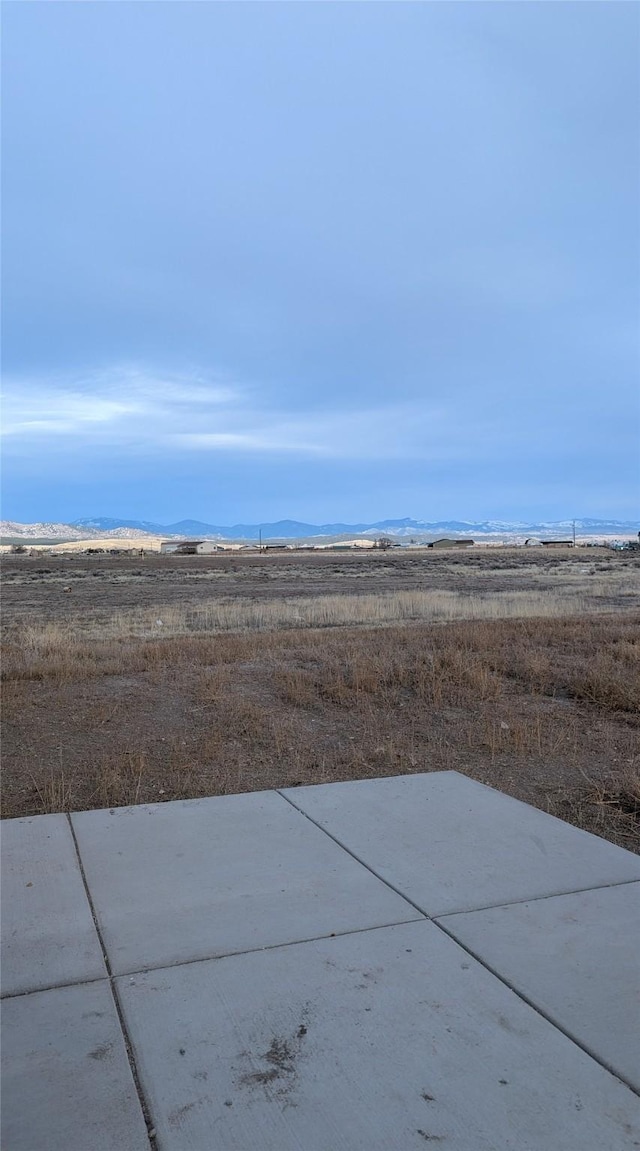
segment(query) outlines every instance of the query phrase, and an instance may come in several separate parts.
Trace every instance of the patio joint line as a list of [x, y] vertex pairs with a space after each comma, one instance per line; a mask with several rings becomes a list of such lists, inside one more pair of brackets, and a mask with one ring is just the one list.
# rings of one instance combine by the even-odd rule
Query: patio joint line
[[436, 919], [430, 921], [475, 961], [476, 961], [549, 1024], [561, 1033], [595, 1062], [625, 1085], [635, 1095], [640, 1097], [640, 1090], [623, 1075], [597, 1054], [588, 1046], [544, 1011], [536, 1002], [529, 998], [515, 986], [502, 974], [465, 944], [460, 941], [455, 935]]
[[136, 1063], [132, 1044], [121, 1007], [116, 988], [109, 958], [100, 927], [85, 872], [70, 812], [66, 814], [75, 850], [81, 876], [94, 925], [102, 952], [108, 980], [119, 1024], [123, 1038], [127, 1057], [141, 1111], [146, 1127], [150, 1148], [156, 1147], [155, 1136], [156, 1127], [152, 1120], [151, 1111], [143, 1091]]
[[608, 883], [603, 883], [539, 895], [533, 895], [526, 898], [479, 906], [460, 908], [451, 911], [428, 913], [404, 893], [401, 888], [395, 886], [380, 874], [369, 864], [349, 848], [340, 840], [279, 790], [275, 789], [276, 793], [325, 834], [382, 882], [412, 906], [423, 916], [430, 920], [450, 915], [471, 914], [476, 911], [482, 911], [511, 906], [568, 895], [586, 893], [640, 882], [640, 876]]
[[162, 971], [200, 963], [206, 963], [274, 950], [288, 948], [326, 940], [402, 926], [408, 923], [429, 922], [422, 913], [420, 916], [364, 927], [259, 946], [254, 948], [200, 956], [195, 958], [144, 966], [106, 976], [102, 976], [91, 979], [83, 979], [69, 983], [59, 983], [7, 994], [1, 997], [2, 1001], [69, 987], [89, 985], [102, 982], [113, 982], [138, 975], [148, 975]]
[[[494, 968], [457, 939], [452, 932], [439, 922], [439, 918], [429, 916], [401, 891], [381, 876], [368, 864], [348, 848], [336, 837], [329, 832], [280, 791], [276, 789], [283, 799], [308, 819], [338, 845], [382, 882], [417, 910], [424, 919], [432, 923], [458, 946], [533, 1010], [551, 1026], [557, 1030], [595, 1062], [625, 1085], [635, 1096], [640, 1096], [640, 1091], [622, 1075], [544, 1012], [537, 1004], [522, 993]], [[617, 886], [620, 884], [608, 884], [601, 887]], [[454, 914], [469, 914], [472, 912], [457, 912]], [[602, 888], [588, 888], [583, 890], [598, 890]], [[637, 882], [636, 880], [624, 881], [624, 883]], [[509, 906], [507, 903], [494, 906]], [[561, 894], [575, 894], [571, 891]], [[552, 896], [545, 896], [540, 898], [552, 898]], [[477, 910], [489, 910], [486, 908]]]
[[94, 984], [108, 982], [109, 980], [108, 976], [102, 976], [89, 979], [81, 979], [70, 982], [57, 983], [40, 987], [29, 988], [25, 990], [7, 993], [3, 993], [0, 997], [0, 1002], [4, 1002], [9, 1000], [66, 988], [80, 986], [89, 986]]
[[475, 914], [473, 913], [478, 912], [510, 907], [555, 898], [562, 898], [577, 894], [586, 894], [592, 891], [599, 891], [621, 886], [640, 883], [640, 877], [593, 885], [585, 888], [582, 887], [555, 892], [542, 895], [530, 896], [524, 899], [510, 900], [502, 903], [477, 906], [438, 913], [433, 916], [434, 920], [451, 916]]
[[201, 963], [217, 962], [222, 959], [228, 959], [275, 950], [306, 945], [306, 944], [375, 931], [385, 930], [389, 928], [402, 926], [407, 923], [425, 922], [425, 916], [418, 917], [344, 931], [260, 946], [239, 951], [226, 952], [222, 954], [210, 955], [184, 960], [179, 960], [173, 963], [163, 963], [157, 966], [140, 968], [121, 973], [113, 978], [121, 979], [136, 975], [144, 975], [160, 971]]
[[343, 850], [372, 874], [381, 882], [417, 911], [421, 918], [429, 920], [431, 917], [402, 891], [384, 878], [354, 852], [324, 827], [300, 808], [281, 791], [276, 789], [277, 793], [298, 812], [326, 835]]

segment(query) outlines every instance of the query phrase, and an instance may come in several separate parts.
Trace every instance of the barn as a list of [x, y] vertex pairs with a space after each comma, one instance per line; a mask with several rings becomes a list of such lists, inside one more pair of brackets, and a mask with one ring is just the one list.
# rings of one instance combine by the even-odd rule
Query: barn
[[462, 547], [468, 547], [473, 545], [474, 541], [471, 539], [463, 539], [444, 538], [428, 543], [428, 548], [439, 549], [452, 549]]

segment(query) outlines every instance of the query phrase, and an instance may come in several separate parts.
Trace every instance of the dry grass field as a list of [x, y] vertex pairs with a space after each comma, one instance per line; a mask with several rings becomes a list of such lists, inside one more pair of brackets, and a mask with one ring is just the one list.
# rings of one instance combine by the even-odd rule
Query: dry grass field
[[426, 770], [456, 769], [632, 849], [640, 850], [640, 556], [589, 548], [563, 552], [504, 548], [449, 552], [317, 553], [197, 557], [11, 556], [3, 563], [3, 815], [10, 816], [199, 796]]

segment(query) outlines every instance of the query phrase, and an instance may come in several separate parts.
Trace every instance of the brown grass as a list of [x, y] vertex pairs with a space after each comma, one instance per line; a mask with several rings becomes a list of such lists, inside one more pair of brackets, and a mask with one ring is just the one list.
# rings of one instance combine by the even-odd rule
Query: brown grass
[[101, 632], [80, 621], [14, 630], [6, 644], [2, 673], [4, 681], [4, 814], [8, 816], [115, 805], [426, 770], [457, 769], [633, 849], [640, 847], [638, 830], [640, 685], [638, 617], [632, 613], [580, 615], [548, 618], [488, 619], [393, 623], [381, 608], [372, 627], [361, 604], [351, 607], [359, 626], [345, 627], [334, 614], [333, 626], [294, 628], [289, 604], [274, 606], [270, 629], [202, 631], [199, 623], [211, 605], [199, 604], [189, 618], [199, 624], [183, 634], [184, 615], [172, 629], [177, 634], [136, 638], [120, 617]]
[[566, 577], [558, 587], [499, 588], [482, 587], [474, 592], [439, 588], [378, 592], [374, 594], [340, 594], [247, 599], [237, 598], [200, 599], [196, 602], [114, 611], [107, 616], [88, 611], [60, 620], [22, 624], [18, 631], [19, 643], [29, 667], [39, 656], [45, 659], [50, 652], [59, 660], [66, 645], [74, 646], [81, 640], [161, 639], [194, 634], [247, 631], [269, 631], [285, 629], [395, 625], [406, 622], [449, 622], [457, 620], [563, 618], [610, 611], [614, 592], [622, 608], [636, 605], [640, 594], [640, 576], [633, 572], [633, 579], [620, 569], [607, 579], [585, 581], [581, 574]]

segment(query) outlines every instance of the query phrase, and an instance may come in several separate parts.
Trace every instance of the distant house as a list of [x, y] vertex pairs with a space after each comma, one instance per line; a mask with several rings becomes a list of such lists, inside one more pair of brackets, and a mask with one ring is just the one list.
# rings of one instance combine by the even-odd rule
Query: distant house
[[172, 540], [162, 542], [160, 548], [161, 554], [189, 555], [210, 554], [223, 550], [216, 541], [206, 540]]
[[160, 548], [161, 554], [178, 554], [182, 555], [189, 554], [197, 554], [197, 549], [204, 541], [192, 540], [173, 540], [162, 542]]
[[471, 539], [463, 539], [443, 538], [432, 542], [427, 545], [429, 548], [438, 549], [452, 549], [462, 547], [468, 547], [473, 545], [474, 541]]
[[198, 554], [206, 555], [207, 554], [213, 554], [223, 550], [216, 541], [206, 540], [198, 543], [196, 550]]
[[543, 540], [542, 545], [546, 547], [554, 547], [558, 548], [565, 547], [573, 547], [573, 540]]

